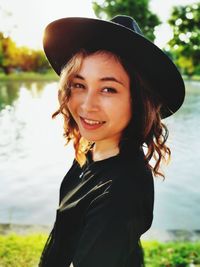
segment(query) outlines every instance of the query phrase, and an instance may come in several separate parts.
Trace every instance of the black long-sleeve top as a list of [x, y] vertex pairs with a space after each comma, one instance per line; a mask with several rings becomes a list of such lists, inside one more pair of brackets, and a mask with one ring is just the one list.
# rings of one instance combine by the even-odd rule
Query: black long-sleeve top
[[140, 245], [140, 236], [151, 227], [153, 215], [154, 189], [152, 173], [148, 168], [144, 160], [143, 152], [140, 151], [131, 156], [125, 156], [120, 154], [103, 160], [97, 161], [92, 160], [91, 152], [87, 152], [87, 163], [81, 168], [75, 159], [70, 169], [64, 178], [60, 188], [60, 199], [54, 226], [46, 244], [39, 265], [41, 267], [69, 267], [72, 262], [75, 267], [136, 267], [143, 266], [143, 260], [142, 249]]

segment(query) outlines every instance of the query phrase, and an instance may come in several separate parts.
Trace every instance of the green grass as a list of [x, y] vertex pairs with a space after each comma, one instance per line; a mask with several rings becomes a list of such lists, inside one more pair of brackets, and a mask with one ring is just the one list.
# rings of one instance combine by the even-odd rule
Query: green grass
[[47, 237], [45, 234], [34, 234], [21, 236], [14, 234], [8, 234], [10, 235], [0, 236], [0, 267], [35, 267], [39, 264], [38, 263], [41, 253], [43, 247]]
[[194, 81], [200, 81], [200, 75], [196, 75], [190, 76], [182, 75], [184, 80], [188, 80], [191, 81], [189, 80]]
[[[146, 265], [148, 267], [188, 267], [192, 266], [199, 267], [200, 265], [200, 241], [198, 242], [174, 242], [160, 243], [156, 241], [152, 241], [148, 242], [142, 242], [145, 253], [145, 257]], [[195, 265], [190, 265], [193, 264]]]
[[57, 74], [52, 70], [49, 71], [45, 73], [26, 72], [12, 73], [8, 75], [4, 74], [5, 73], [0, 72], [0, 81], [57, 81], [59, 78]]
[[[142, 241], [143, 249], [144, 247], [145, 255], [146, 267], [181, 267], [200, 266], [200, 242], [184, 242], [162, 243], [155, 241]], [[0, 267], [37, 267], [41, 253], [44, 245], [47, 238], [47, 234], [36, 234], [22, 235], [11, 234], [0, 236]], [[195, 265], [191, 265], [192, 262]]]

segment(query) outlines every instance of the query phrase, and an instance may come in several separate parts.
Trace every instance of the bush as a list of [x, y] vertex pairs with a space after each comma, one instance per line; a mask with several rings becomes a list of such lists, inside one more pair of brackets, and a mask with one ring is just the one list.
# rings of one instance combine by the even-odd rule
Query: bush
[[[200, 266], [200, 242], [187, 242], [159, 243], [155, 241], [156, 242], [143, 242], [143, 246], [145, 253], [145, 258], [146, 266], [149, 267], [181, 267]], [[196, 264], [194, 265], [191, 264]]]

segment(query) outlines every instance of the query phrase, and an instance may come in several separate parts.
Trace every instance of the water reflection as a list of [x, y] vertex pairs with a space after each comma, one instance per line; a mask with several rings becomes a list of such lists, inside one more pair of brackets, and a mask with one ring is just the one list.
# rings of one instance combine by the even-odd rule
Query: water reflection
[[[73, 154], [70, 148], [64, 149], [64, 141], [62, 137], [62, 121], [58, 120], [52, 121], [51, 115], [57, 108], [57, 83], [52, 83], [48, 84], [44, 83], [22, 83], [15, 85], [10, 83], [1, 85], [1, 88], [4, 93], [1, 92], [0, 130], [0, 176], [4, 188], [0, 195], [0, 222], [41, 223], [45, 217], [51, 221], [53, 217], [53, 211], [52, 207], [56, 207], [58, 198], [58, 185], [64, 174], [69, 166]], [[47, 219], [44, 223], [50, 223]], [[50, 204], [45, 206], [45, 202]], [[66, 154], [70, 154], [69, 158]]]
[[20, 93], [22, 89], [23, 88], [24, 88], [29, 91], [33, 98], [36, 97], [40, 97], [42, 93], [45, 86], [49, 84], [46, 82], [32, 82], [10, 81], [2, 82], [1, 80], [0, 85], [0, 110], [4, 109], [7, 106], [13, 106], [14, 102], [20, 97]]
[[0, 110], [4, 109], [7, 105], [10, 106], [11, 106], [16, 99], [18, 99], [19, 95], [19, 89], [21, 86], [20, 84], [12, 82], [1, 82], [0, 85]]
[[[0, 222], [53, 224], [55, 213], [58, 202], [58, 193], [61, 180], [70, 166], [74, 156], [72, 147], [64, 147], [64, 140], [62, 137], [62, 119], [57, 119], [52, 122], [51, 115], [58, 107], [57, 96], [57, 82], [49, 83], [39, 82], [35, 83], [9, 82], [0, 82], [0, 177], [2, 182], [3, 188], [0, 195]], [[200, 159], [200, 144], [199, 140], [200, 124], [199, 118], [200, 108], [200, 83], [186, 82], [187, 90], [185, 102], [182, 109], [173, 116], [164, 121], [170, 129], [170, 134], [169, 143], [172, 149], [172, 162], [166, 170], [166, 181], [157, 180], [155, 183], [155, 189], [156, 193], [154, 219], [153, 227], [163, 229], [192, 229], [199, 228], [200, 208], [198, 204], [200, 200], [199, 190], [200, 186], [199, 172], [197, 167]]]

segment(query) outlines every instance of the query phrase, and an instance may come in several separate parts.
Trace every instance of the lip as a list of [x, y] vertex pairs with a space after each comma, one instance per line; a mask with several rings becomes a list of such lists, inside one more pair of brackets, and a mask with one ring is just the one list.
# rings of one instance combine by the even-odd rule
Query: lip
[[[87, 119], [80, 116], [80, 120], [83, 127], [84, 128], [88, 130], [95, 130], [101, 127], [106, 123], [104, 122], [100, 124], [97, 124], [91, 125], [85, 122], [84, 119]], [[91, 120], [95, 121], [96, 120], [90, 119], [87, 120]]]

